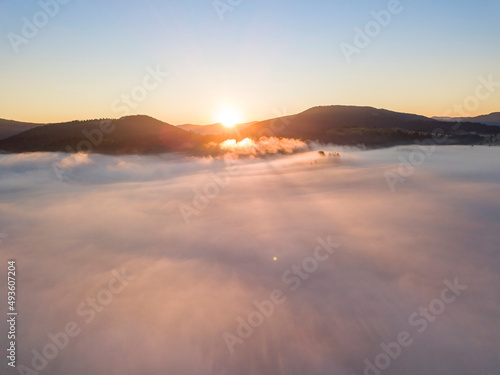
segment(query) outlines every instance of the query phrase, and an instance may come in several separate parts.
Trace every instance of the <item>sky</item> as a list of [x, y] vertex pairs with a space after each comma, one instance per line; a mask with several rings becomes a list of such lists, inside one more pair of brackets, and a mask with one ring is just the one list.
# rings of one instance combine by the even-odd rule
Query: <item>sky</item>
[[[56, 122], [76, 119], [115, 118], [130, 114], [146, 114], [175, 125], [187, 123], [206, 124], [220, 121], [222, 114], [231, 111], [242, 121], [262, 120], [286, 114], [294, 114], [318, 105], [364, 105], [432, 116], [471, 116], [500, 111], [500, 93], [500, 76], [500, 6], [497, 0], [392, 1], [302, 0], [171, 0], [167, 1], [95, 0], [43, 0], [39, 2], [23, 0], [1, 0], [0, 5], [0, 118], [34, 122]], [[483, 85], [490, 80], [489, 89]], [[359, 37], [358, 29], [366, 36]]]

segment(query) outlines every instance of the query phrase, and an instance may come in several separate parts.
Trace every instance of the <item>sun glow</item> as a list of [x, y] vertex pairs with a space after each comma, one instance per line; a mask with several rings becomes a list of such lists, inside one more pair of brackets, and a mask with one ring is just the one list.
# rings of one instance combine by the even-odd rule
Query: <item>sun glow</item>
[[218, 120], [217, 121], [221, 123], [224, 127], [228, 128], [232, 128], [237, 124], [242, 122], [241, 117], [239, 113], [233, 109], [226, 108], [221, 111], [218, 116]]

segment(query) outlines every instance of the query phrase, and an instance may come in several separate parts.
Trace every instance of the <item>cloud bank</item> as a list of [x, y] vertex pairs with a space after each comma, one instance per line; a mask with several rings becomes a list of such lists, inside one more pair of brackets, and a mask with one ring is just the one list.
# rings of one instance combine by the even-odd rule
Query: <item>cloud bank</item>
[[209, 147], [218, 147], [220, 151], [224, 153], [224, 156], [238, 157], [242, 156], [251, 157], [279, 154], [291, 154], [297, 152], [304, 151], [309, 148], [305, 142], [291, 138], [262, 137], [257, 141], [247, 138], [239, 142], [233, 139], [229, 139], [219, 144], [212, 143]]
[[[325, 152], [341, 152], [340, 160], [323, 159], [316, 151], [257, 159], [228, 160], [204, 158], [80, 155], [52, 154], [0, 155], [0, 232], [7, 235], [0, 244], [3, 279], [8, 259], [17, 259], [18, 299], [17, 363], [42, 374], [251, 374], [265, 375], [292, 374], [336, 375], [437, 373], [447, 375], [494, 373], [500, 365], [500, 312], [498, 232], [500, 225], [500, 198], [499, 148], [439, 147], [394, 193], [389, 189], [383, 172], [396, 167], [412, 148], [365, 151], [322, 146]], [[278, 305], [260, 323], [256, 301], [266, 312], [275, 290], [283, 292]], [[194, 205], [193, 201], [202, 204], [187, 224], [178, 207]], [[6, 348], [7, 322], [0, 324], [0, 343]], [[52, 360], [45, 357], [51, 355], [52, 336], [61, 346]], [[328, 238], [340, 245], [330, 255], [324, 243]], [[3, 374], [17, 374], [1, 360], [0, 369]], [[468, 287], [454, 293], [445, 281]], [[246, 333], [239, 325], [250, 320], [254, 326]], [[231, 345], [223, 338], [227, 332], [238, 339]], [[400, 338], [408, 346], [390, 346]], [[0, 295], [7, 296], [6, 286], [2, 282]]]

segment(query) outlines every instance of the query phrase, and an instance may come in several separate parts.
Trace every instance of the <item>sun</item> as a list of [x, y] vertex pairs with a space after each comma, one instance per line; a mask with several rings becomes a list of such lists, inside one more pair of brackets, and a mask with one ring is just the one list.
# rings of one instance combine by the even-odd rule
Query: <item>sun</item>
[[217, 118], [217, 121], [227, 128], [232, 128], [236, 125], [240, 123], [241, 123], [241, 117], [239, 113], [235, 110], [230, 108], [227, 108], [222, 110], [219, 114]]

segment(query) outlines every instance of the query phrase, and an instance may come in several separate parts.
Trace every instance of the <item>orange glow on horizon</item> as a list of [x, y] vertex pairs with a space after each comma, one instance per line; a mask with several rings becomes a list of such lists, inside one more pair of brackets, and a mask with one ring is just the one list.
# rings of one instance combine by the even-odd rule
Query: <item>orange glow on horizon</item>
[[242, 119], [240, 114], [235, 109], [228, 107], [226, 107], [221, 110], [218, 115], [216, 121], [220, 123], [225, 127], [230, 129], [231, 128], [242, 122]]

